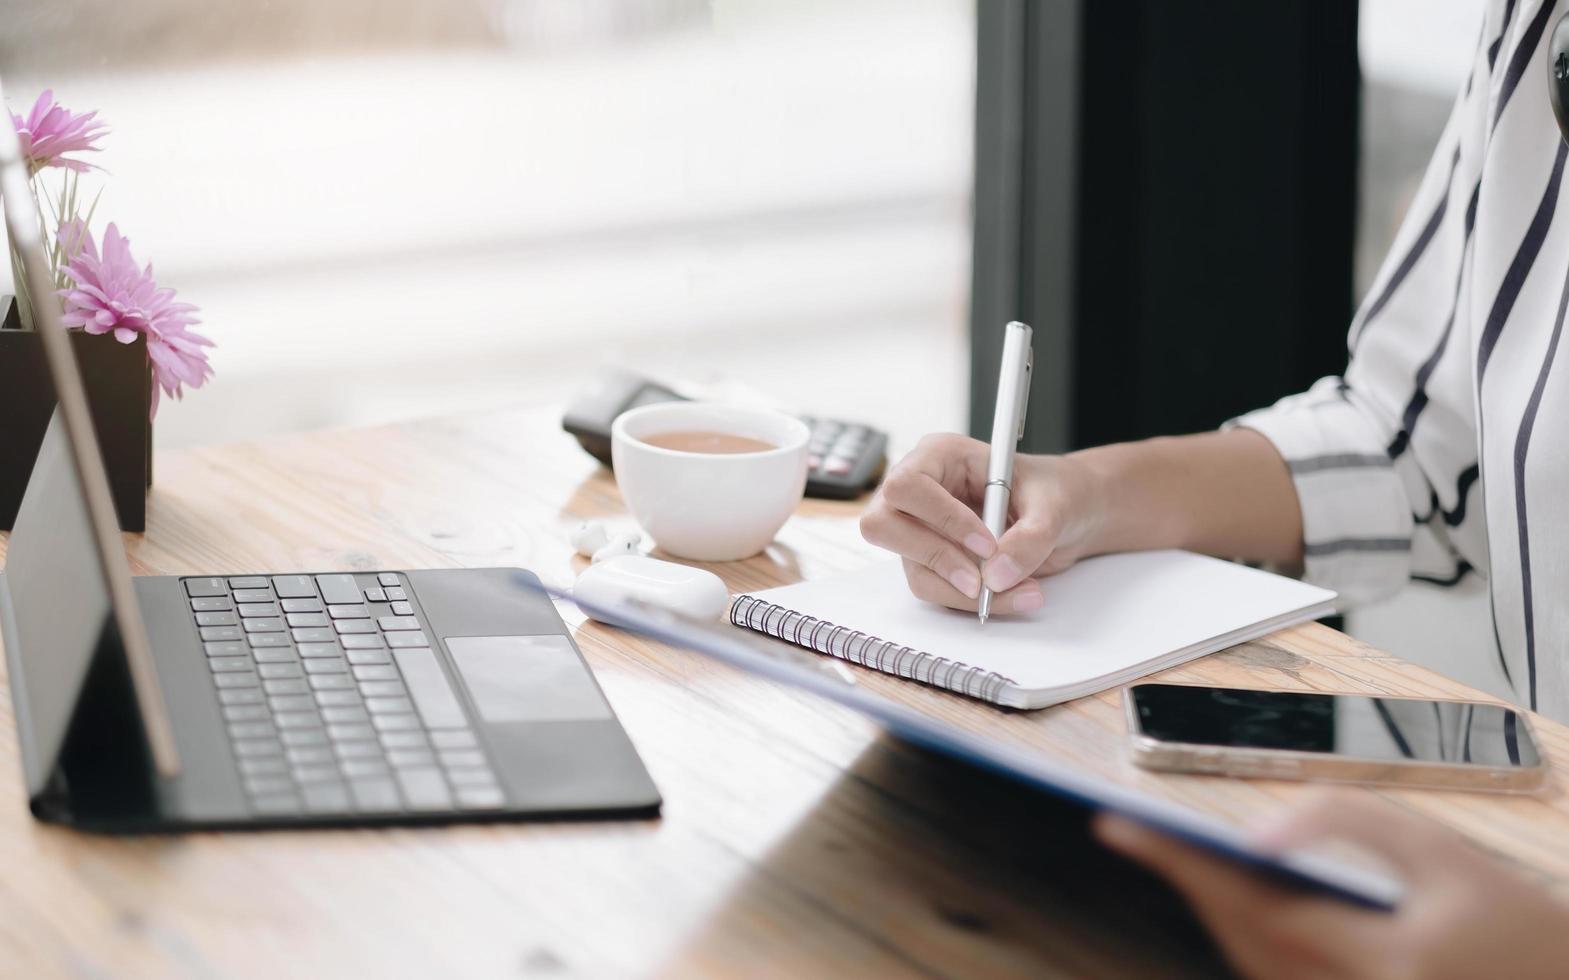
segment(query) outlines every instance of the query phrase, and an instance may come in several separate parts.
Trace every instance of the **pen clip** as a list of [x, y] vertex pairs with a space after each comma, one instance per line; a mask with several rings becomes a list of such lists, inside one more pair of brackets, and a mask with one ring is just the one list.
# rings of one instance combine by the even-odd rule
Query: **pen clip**
[[1033, 366], [1033, 348], [1027, 346], [1023, 375], [1019, 388], [1018, 403], [1016, 415], [1017, 421], [1017, 430], [1015, 434], [1015, 443], [1022, 441], [1025, 429], [1026, 414], [1029, 401]]

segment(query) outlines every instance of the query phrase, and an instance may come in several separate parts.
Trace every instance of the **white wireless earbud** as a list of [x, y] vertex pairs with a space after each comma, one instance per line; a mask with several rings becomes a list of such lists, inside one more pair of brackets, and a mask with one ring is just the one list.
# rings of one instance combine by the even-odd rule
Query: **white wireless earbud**
[[627, 555], [639, 555], [639, 546], [641, 542], [641, 536], [635, 532], [615, 536], [599, 549], [594, 552], [591, 559], [593, 564], [597, 564], [603, 561]]
[[584, 520], [578, 525], [569, 536], [570, 542], [578, 554], [586, 558], [593, 558], [596, 553], [610, 543], [609, 535], [603, 524], [597, 521]]

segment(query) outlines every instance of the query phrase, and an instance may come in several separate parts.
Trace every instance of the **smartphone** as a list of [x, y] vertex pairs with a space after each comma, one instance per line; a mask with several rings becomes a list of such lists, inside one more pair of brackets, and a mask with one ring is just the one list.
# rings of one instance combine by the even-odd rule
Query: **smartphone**
[[1148, 683], [1127, 687], [1124, 700], [1135, 763], [1148, 769], [1268, 778], [1314, 780], [1527, 793], [1543, 785], [1547, 768], [1528, 717], [1509, 706], [1469, 702], [1256, 690]]

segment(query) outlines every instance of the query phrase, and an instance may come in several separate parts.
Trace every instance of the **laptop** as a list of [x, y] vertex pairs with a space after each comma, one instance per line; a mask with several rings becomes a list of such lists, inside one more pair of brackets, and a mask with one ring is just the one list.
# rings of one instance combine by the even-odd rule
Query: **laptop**
[[18, 513], [0, 579], [0, 626], [31, 810], [40, 819], [105, 832], [654, 815], [661, 805], [658, 791], [538, 579], [518, 569], [261, 572], [134, 578], [130, 575], [82, 384], [60, 316], [11, 115], [0, 110], [0, 188], [7, 229], [35, 303], [39, 330], [58, 401]]

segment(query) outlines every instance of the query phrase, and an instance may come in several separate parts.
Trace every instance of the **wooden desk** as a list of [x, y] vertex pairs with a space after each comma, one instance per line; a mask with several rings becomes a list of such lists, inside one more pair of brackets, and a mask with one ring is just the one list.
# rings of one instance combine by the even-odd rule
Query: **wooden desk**
[[[123, 839], [89, 836], [33, 822], [26, 809], [8, 695], [0, 705], [0, 970], [9, 975], [617, 976], [650, 974], [905, 975], [1177, 974], [1214, 972], [1215, 954], [1164, 890], [1085, 844], [1080, 827], [1063, 809], [888, 740], [859, 716], [681, 652], [587, 623], [577, 638], [667, 800], [662, 818], [640, 822], [516, 824], [425, 829], [208, 834]], [[146, 535], [127, 538], [138, 574], [520, 565], [565, 584], [575, 569], [565, 532], [581, 517], [621, 517], [615, 483], [556, 428], [554, 415], [521, 412], [231, 445], [160, 456]], [[1300, 785], [1147, 774], [1129, 765], [1116, 692], [1033, 713], [1013, 713], [861, 670], [863, 684], [931, 712], [1208, 811], [1243, 820], [1296, 795]], [[1399, 695], [1481, 697], [1475, 692], [1312, 624], [1165, 673], [1170, 680]], [[1385, 793], [1402, 805], [1448, 822], [1559, 885], [1569, 880], [1569, 825], [1558, 790], [1540, 799], [1413, 791]], [[771, 586], [854, 566], [874, 556], [854, 527], [859, 505], [807, 502], [765, 556], [716, 569], [735, 590]], [[1569, 761], [1569, 728], [1537, 719], [1549, 755]]]

